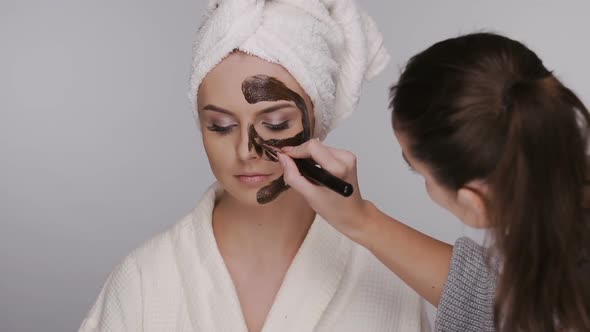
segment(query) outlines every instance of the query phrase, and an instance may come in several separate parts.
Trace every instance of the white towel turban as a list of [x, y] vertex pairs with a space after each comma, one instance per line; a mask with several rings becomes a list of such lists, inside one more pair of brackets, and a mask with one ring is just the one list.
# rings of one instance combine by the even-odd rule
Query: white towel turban
[[351, 0], [211, 0], [203, 23], [198, 31], [193, 50], [193, 66], [191, 75], [189, 96], [194, 110], [198, 88], [207, 73], [211, 70], [229, 54], [236, 49], [282, 66], [292, 75], [310, 97], [314, 105], [315, 123], [314, 137], [323, 139], [338, 122], [351, 114], [357, 106], [364, 80], [368, 80], [382, 71], [389, 61], [389, 55], [383, 45], [383, 39], [372, 19]]

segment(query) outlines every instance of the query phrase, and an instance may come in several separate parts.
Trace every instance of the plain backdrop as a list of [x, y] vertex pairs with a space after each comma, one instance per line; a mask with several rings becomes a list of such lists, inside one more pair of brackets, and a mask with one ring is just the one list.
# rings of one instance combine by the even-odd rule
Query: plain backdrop
[[[203, 0], [152, 1], [0, 0], [0, 331], [74, 331], [88, 312], [109, 272], [134, 247], [168, 227], [191, 210], [213, 179], [186, 96], [193, 38], [207, 3]], [[428, 234], [450, 243], [466, 234], [481, 240], [483, 234], [472, 231], [429, 201], [420, 177], [409, 172], [392, 133], [387, 106], [388, 90], [411, 55], [441, 39], [475, 31], [496, 31], [521, 40], [539, 53], [549, 67], [586, 102], [590, 102], [589, 1], [544, 1], [522, 0], [390, 1], [364, 0], [360, 4], [375, 17], [393, 57], [385, 73], [367, 85], [357, 112], [329, 136], [327, 143], [356, 152], [359, 158], [359, 174], [363, 195], [391, 215]]]

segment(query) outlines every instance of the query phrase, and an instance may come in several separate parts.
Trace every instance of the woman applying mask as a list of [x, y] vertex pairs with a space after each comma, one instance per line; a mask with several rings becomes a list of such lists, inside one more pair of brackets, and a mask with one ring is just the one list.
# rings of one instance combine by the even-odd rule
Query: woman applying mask
[[353, 1], [270, 1], [228, 0], [213, 1], [196, 38], [189, 96], [195, 107], [204, 147], [212, 170], [218, 182], [207, 191], [194, 211], [169, 230], [153, 238], [134, 251], [112, 272], [79, 331], [420, 331], [424, 329], [420, 298], [367, 251], [339, 233], [318, 216], [304, 199], [284, 183], [281, 166], [266, 149], [267, 144], [275, 148], [302, 143], [313, 137], [324, 138], [337, 122], [355, 109], [364, 80], [380, 72], [388, 60], [380, 35], [371, 19], [357, 8]]
[[590, 226], [587, 220], [587, 163], [586, 154], [590, 115], [581, 101], [546, 68], [536, 54], [519, 42], [498, 35], [482, 33], [454, 38], [437, 43], [411, 59], [391, 93], [392, 121], [395, 134], [408, 164], [424, 178], [426, 189], [431, 199], [470, 226], [488, 229], [490, 247], [486, 249], [466, 238], [461, 238], [452, 246], [426, 236], [385, 215], [356, 192], [351, 198], [344, 198], [309, 183], [299, 175], [290, 158], [313, 158], [326, 169], [356, 185], [356, 162], [353, 154], [312, 141], [295, 148], [287, 148], [278, 156], [285, 168], [285, 181], [305, 196], [315, 211], [348, 237], [368, 248], [386, 265], [426, 299], [438, 308], [436, 331], [590, 331]]

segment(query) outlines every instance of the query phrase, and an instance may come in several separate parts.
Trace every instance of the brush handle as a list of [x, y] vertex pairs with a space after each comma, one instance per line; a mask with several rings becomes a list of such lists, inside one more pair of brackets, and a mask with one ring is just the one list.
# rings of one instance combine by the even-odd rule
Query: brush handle
[[345, 197], [350, 196], [353, 192], [353, 187], [350, 183], [346, 182], [335, 176], [319, 166], [316, 162], [311, 159], [293, 159], [299, 170], [302, 175], [313, 182], [324, 186], [336, 192]]

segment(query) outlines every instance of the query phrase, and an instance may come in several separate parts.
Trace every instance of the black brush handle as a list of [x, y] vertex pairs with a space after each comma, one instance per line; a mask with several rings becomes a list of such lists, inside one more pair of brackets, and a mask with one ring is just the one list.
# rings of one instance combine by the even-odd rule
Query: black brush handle
[[336, 192], [345, 197], [349, 197], [353, 192], [353, 186], [349, 183], [338, 178], [319, 166], [316, 162], [311, 159], [293, 159], [299, 170], [302, 175], [315, 183], [320, 184]]

